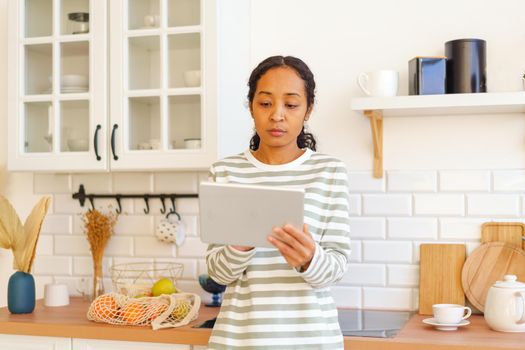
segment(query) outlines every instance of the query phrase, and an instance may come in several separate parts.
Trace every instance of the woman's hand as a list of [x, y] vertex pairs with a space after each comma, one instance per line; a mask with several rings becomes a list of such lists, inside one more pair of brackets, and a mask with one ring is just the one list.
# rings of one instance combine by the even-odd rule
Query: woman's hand
[[315, 253], [315, 243], [308, 230], [308, 227], [305, 223], [303, 227], [304, 232], [297, 229], [288, 224], [283, 227], [275, 227], [272, 232], [268, 237], [268, 241], [278, 249], [282, 255], [291, 266], [295, 268], [300, 268], [302, 272], [307, 269]]

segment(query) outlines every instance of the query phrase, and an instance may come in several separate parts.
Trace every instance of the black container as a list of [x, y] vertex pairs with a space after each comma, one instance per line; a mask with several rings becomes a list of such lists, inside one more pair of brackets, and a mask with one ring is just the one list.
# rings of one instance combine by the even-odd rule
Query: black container
[[445, 42], [445, 55], [447, 58], [447, 93], [478, 93], [487, 91], [486, 80], [486, 41], [479, 39], [460, 39]]
[[409, 61], [409, 95], [419, 95], [442, 94], [446, 93], [446, 57], [415, 57]]

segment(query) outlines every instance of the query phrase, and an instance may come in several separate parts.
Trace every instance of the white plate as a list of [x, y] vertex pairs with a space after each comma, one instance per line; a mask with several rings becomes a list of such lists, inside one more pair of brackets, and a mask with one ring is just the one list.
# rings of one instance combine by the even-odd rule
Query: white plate
[[452, 331], [457, 330], [458, 327], [465, 326], [471, 323], [467, 320], [462, 320], [460, 323], [456, 324], [447, 324], [439, 323], [433, 318], [428, 318], [421, 321], [423, 322], [423, 323], [431, 325], [435, 327], [436, 329], [444, 331]]
[[62, 93], [66, 93], [83, 92], [87, 92], [88, 90], [88, 88], [87, 87], [75, 88], [63, 87], [61, 90]]

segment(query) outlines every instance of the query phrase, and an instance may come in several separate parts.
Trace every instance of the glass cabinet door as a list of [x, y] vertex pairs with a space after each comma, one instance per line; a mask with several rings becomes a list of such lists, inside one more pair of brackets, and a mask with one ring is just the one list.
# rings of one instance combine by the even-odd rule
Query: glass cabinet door
[[203, 19], [208, 18], [212, 27], [215, 1], [189, 0], [119, 0], [111, 3], [111, 12], [126, 14], [111, 23], [111, 47], [120, 49], [118, 53], [111, 56], [111, 67], [123, 67], [111, 73], [111, 90], [121, 102], [113, 105], [111, 111], [115, 147], [111, 167], [118, 169], [136, 169], [142, 166], [148, 169], [206, 168], [216, 153], [215, 106], [211, 103], [205, 108], [204, 104], [208, 95], [213, 94], [207, 88], [207, 82], [212, 88], [214, 79], [214, 69], [207, 70], [207, 62], [213, 63], [215, 55], [212, 34], [209, 41], [204, 40], [208, 27]]
[[97, 0], [25, 0], [10, 2], [10, 14], [17, 14], [9, 23], [10, 36], [18, 39], [10, 42], [10, 54], [9, 58], [10, 80], [17, 87], [10, 92], [9, 146], [17, 156], [10, 158], [10, 168], [14, 170], [54, 170], [58, 171], [106, 169], [108, 162], [106, 156], [104, 135], [107, 122], [106, 111], [106, 44], [106, 2]]

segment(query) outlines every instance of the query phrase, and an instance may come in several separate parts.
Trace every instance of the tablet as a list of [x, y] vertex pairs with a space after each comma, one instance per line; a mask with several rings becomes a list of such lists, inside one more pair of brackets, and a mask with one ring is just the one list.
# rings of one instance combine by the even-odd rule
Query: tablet
[[200, 231], [201, 241], [207, 243], [260, 247], [275, 247], [267, 241], [267, 237], [272, 231], [273, 227], [289, 224], [302, 230], [304, 211], [304, 189], [255, 185], [202, 182], [199, 189]]

